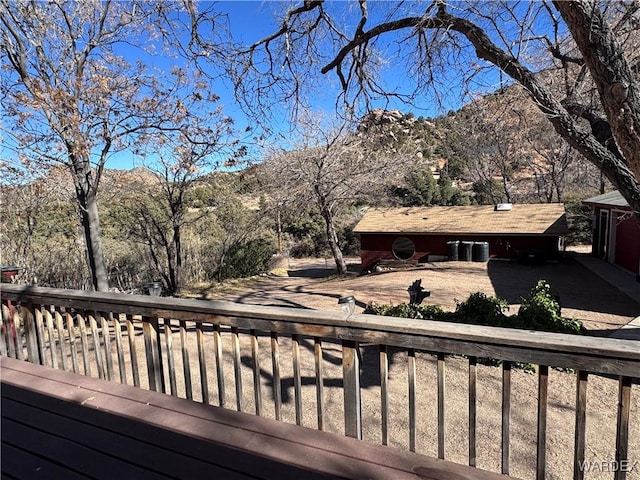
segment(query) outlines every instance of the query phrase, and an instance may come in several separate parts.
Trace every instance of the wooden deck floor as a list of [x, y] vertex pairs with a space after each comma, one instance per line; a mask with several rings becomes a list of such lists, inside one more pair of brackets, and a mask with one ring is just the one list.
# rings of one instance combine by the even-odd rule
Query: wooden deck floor
[[33, 478], [60, 479], [92, 478], [112, 480], [170, 478], [263, 479], [369, 478], [374, 479], [495, 480], [507, 477], [408, 452], [371, 444], [353, 439], [202, 404], [111, 382], [90, 378], [3, 357], [0, 361], [2, 433], [1, 468], [3, 478], [29, 479]]

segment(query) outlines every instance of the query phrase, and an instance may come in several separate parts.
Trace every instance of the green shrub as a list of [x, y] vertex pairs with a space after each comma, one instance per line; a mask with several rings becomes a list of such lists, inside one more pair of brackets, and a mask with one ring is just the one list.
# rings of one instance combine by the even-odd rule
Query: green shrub
[[366, 308], [363, 313], [377, 315], [390, 316], [402, 318], [407, 318], [433, 320], [443, 320], [450, 314], [442, 310], [440, 306], [434, 305], [417, 305], [403, 304], [395, 305], [371, 303]]
[[506, 300], [496, 297], [490, 297], [481, 292], [477, 292], [470, 295], [468, 299], [462, 302], [457, 304], [455, 313], [459, 320], [468, 323], [491, 326], [510, 326], [508, 318], [504, 312], [509, 311], [509, 306]]
[[[440, 306], [434, 305], [413, 305], [405, 304], [393, 305], [372, 303], [368, 305], [363, 313], [408, 318], [433, 320], [501, 327], [536, 330], [565, 333], [578, 334], [585, 332], [582, 323], [578, 320], [562, 318], [557, 294], [546, 281], [540, 280], [532, 289], [527, 299], [523, 299], [518, 315], [505, 315], [509, 308], [507, 301], [498, 297], [488, 296], [481, 292], [472, 293], [464, 302], [457, 303], [456, 312], [444, 312]], [[511, 367], [524, 370], [530, 373], [535, 373], [535, 365], [524, 363], [514, 362]], [[486, 358], [478, 358], [478, 362], [485, 365], [498, 366], [503, 361]]]
[[544, 280], [540, 280], [531, 290], [528, 297], [523, 299], [518, 314], [518, 322], [522, 328], [544, 331], [576, 334], [584, 333], [584, 328], [582, 324], [579, 320], [564, 318], [561, 315], [561, 309], [557, 292]]
[[272, 256], [275, 252], [275, 248], [270, 241], [263, 239], [253, 239], [242, 244], [235, 246], [230, 249], [225, 262], [221, 269], [221, 278], [223, 279], [247, 277], [262, 273], [268, 270]]

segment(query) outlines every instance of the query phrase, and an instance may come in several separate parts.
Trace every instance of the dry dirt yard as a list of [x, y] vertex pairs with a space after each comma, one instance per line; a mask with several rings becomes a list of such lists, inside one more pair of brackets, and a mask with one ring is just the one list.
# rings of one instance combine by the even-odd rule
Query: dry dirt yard
[[[507, 299], [511, 306], [510, 313], [516, 313], [520, 300], [539, 279], [545, 279], [559, 290], [564, 315], [581, 319], [594, 335], [608, 335], [640, 314], [640, 305], [589, 271], [574, 259], [568, 258], [559, 264], [528, 265], [499, 261], [485, 263], [449, 262], [428, 264], [425, 268], [360, 276], [356, 273], [337, 277], [329, 260], [289, 260], [286, 276], [268, 276], [211, 287], [194, 288], [189, 295], [198, 298], [221, 299], [249, 304], [275, 305], [324, 310], [338, 310], [337, 299], [345, 294], [357, 297], [359, 312], [368, 303], [407, 303], [406, 287], [419, 277], [432, 295], [423, 302], [440, 305], [446, 310], [454, 310], [457, 302], [478, 291]], [[575, 374], [550, 370], [547, 448], [547, 479], [562, 480], [572, 479], [572, 468], [575, 409]], [[511, 452], [511, 475], [520, 478], [535, 478], [537, 376], [516, 369], [512, 375]], [[587, 440], [586, 461], [607, 462], [614, 460], [618, 381], [591, 375], [589, 379], [587, 403]], [[500, 472], [501, 368], [478, 366], [478, 468]], [[463, 358], [447, 359], [446, 382], [446, 459], [467, 464], [468, 415], [467, 362]], [[426, 353], [417, 353], [418, 452], [437, 457], [436, 369], [434, 357]], [[408, 450], [407, 353], [393, 350], [390, 354], [390, 444]], [[364, 346], [361, 373], [364, 439], [380, 443], [380, 383], [376, 348]], [[343, 433], [340, 355], [339, 345], [323, 341], [325, 364], [325, 399], [327, 411], [327, 430]], [[304, 426], [315, 428], [315, 398], [313, 356], [313, 341], [302, 340]], [[640, 385], [633, 385], [628, 458], [637, 465], [627, 476], [628, 480], [640, 480]], [[291, 369], [290, 340], [281, 338], [281, 372], [283, 380], [283, 420], [294, 424], [293, 373]], [[273, 385], [270, 367], [269, 346], [265, 337], [261, 351], [262, 387], [267, 392]], [[612, 479], [612, 472], [591, 471], [585, 474], [586, 479]], [[244, 392], [246, 411], [251, 411], [251, 385]], [[250, 378], [249, 357], [243, 355], [244, 378]], [[358, 259], [348, 259], [356, 271]]]
[[510, 305], [509, 315], [517, 312], [521, 300], [540, 279], [545, 279], [559, 291], [563, 316], [581, 319], [591, 334], [606, 336], [640, 315], [640, 305], [569, 256], [560, 263], [546, 263], [538, 265], [526, 265], [515, 262], [493, 260], [489, 262], [433, 262], [422, 268], [358, 276], [359, 258], [347, 258], [351, 273], [344, 276], [336, 276], [333, 261], [328, 259], [289, 259], [282, 276], [273, 275], [223, 284], [202, 286], [191, 289], [189, 295], [197, 298], [220, 299], [248, 304], [287, 306], [323, 310], [338, 310], [337, 299], [345, 295], [352, 295], [356, 298], [359, 312], [370, 302], [399, 304], [408, 302], [407, 288], [415, 279], [422, 279], [422, 286], [432, 294], [422, 303], [440, 305], [444, 310], [455, 311], [456, 302], [464, 301], [472, 293], [479, 292], [504, 298]]

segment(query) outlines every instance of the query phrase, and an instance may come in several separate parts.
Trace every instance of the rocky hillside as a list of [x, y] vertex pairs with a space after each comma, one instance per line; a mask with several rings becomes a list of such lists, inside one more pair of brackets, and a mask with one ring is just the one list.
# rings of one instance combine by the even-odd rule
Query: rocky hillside
[[437, 118], [427, 119], [398, 111], [374, 110], [363, 117], [358, 128], [358, 135], [380, 135], [397, 148], [409, 145], [415, 154], [417, 168], [428, 168], [436, 177], [442, 172], [452, 179], [457, 187], [468, 189], [478, 203], [489, 203], [502, 201], [521, 202], [538, 202], [561, 201], [567, 197], [596, 194], [602, 182], [598, 169], [586, 161], [557, 135], [548, 121], [519, 86], [511, 86], [497, 93], [480, 98], [459, 110]]

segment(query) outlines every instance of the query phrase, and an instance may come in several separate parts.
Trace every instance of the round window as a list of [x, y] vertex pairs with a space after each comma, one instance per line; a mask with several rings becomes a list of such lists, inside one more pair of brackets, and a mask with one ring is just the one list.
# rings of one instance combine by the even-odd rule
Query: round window
[[392, 252], [395, 257], [400, 260], [408, 260], [414, 256], [415, 252], [415, 246], [413, 242], [409, 239], [405, 237], [400, 237], [395, 239], [392, 245]]

